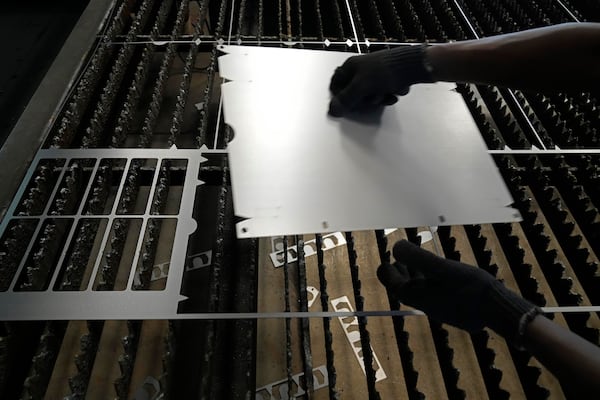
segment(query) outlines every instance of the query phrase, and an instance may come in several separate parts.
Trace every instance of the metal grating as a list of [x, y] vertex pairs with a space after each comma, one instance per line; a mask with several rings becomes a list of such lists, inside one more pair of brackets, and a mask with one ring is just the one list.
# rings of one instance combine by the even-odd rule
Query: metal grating
[[[426, 40], [432, 43], [473, 38], [575, 20], [599, 20], [595, 2], [580, 0], [499, 1], [453, 0], [286, 1], [248, 0], [225, 1], [117, 1], [62, 109], [47, 119], [55, 122], [39, 135], [47, 139], [21, 184], [6, 189], [11, 205], [2, 222], [2, 299], [43, 295], [69, 297], [98, 308], [71, 312], [72, 303], [52, 314], [29, 308], [41, 321], [4, 323], [0, 332], [0, 392], [2, 398], [296, 398], [566, 398], [558, 381], [534, 359], [513, 350], [490, 330], [471, 335], [420, 318], [365, 318], [364, 310], [393, 314], [372, 273], [394, 241], [404, 237], [438, 253], [483, 267], [531, 300], [554, 311], [579, 311], [555, 315], [554, 320], [597, 344], [600, 322], [594, 304], [598, 304], [598, 155], [598, 92], [544, 95], [466, 84], [458, 87], [525, 220], [518, 224], [414, 228], [372, 232], [352, 232], [257, 241], [235, 241], [227, 162], [223, 149], [232, 134], [222, 121], [216, 47], [222, 43], [362, 52]], [[160, 318], [188, 318], [192, 321], [136, 320], [150, 317], [152, 300], [164, 308]], [[124, 321], [101, 320], [108, 306], [122, 309]], [[73, 253], [75, 262], [87, 264], [90, 274], [66, 273]], [[120, 212], [122, 195], [131, 182], [130, 209]], [[153, 257], [152, 230], [171, 230], [171, 235], [160, 234]], [[132, 239], [112, 241], [126, 224]], [[121, 269], [110, 263], [125, 256], [133, 257]], [[165, 199], [158, 194], [166, 176], [169, 189]], [[138, 276], [135, 257], [145, 263]], [[155, 200], [166, 208], [156, 214]], [[394, 315], [415, 313], [403, 308]], [[46, 321], [59, 316], [71, 321]], [[91, 246], [90, 236], [101, 238]], [[107, 303], [90, 302], [105, 297]]]
[[[90, 149], [85, 151], [66, 149], [40, 150], [0, 228], [0, 236], [6, 247], [2, 253], [3, 277], [0, 318], [5, 320], [70, 319], [165, 319], [176, 317], [182, 276], [184, 272], [187, 238], [195, 229], [192, 211], [201, 162], [206, 161], [197, 151], [172, 149]], [[154, 271], [159, 241], [170, 242], [164, 247], [170, 250], [162, 262], [170, 265], [168, 279], [163, 268]], [[162, 285], [149, 285], [160, 278]]]

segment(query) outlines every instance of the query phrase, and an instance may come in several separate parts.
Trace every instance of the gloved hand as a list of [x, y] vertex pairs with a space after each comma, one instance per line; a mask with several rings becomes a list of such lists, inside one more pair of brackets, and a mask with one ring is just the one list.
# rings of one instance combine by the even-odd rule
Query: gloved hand
[[337, 68], [330, 82], [330, 90], [333, 95], [330, 105], [329, 114], [335, 117], [340, 117], [355, 111], [369, 111], [385, 105], [394, 104], [397, 100], [396, 95], [404, 95], [408, 93], [410, 85], [417, 83], [434, 82], [431, 72], [425, 65], [425, 46], [412, 46], [380, 51], [348, 58], [342, 66]]
[[524, 331], [524, 327], [533, 317], [542, 312], [539, 308], [508, 289], [491, 275], [482, 269], [439, 257], [414, 245], [407, 241], [400, 241], [395, 244], [393, 251], [396, 262], [392, 265], [388, 263], [381, 265], [377, 272], [378, 277], [392, 295], [402, 302], [423, 311], [434, 320], [445, 323], [470, 331], [475, 331], [487, 326], [518, 346], [518, 342]]

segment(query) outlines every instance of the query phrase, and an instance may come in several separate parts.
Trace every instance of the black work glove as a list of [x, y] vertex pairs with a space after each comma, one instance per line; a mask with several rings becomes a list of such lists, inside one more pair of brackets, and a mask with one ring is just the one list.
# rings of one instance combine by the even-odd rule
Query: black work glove
[[406, 304], [425, 312], [432, 319], [442, 323], [446, 323], [470, 331], [475, 331], [487, 326], [518, 346], [524, 330], [524, 325], [541, 312], [539, 308], [507, 288], [499, 281], [482, 269], [439, 257], [404, 240], [396, 243], [392, 251], [396, 262], [392, 265], [388, 263], [380, 265], [377, 274], [380, 280], [386, 287], [391, 296]]
[[337, 68], [330, 82], [330, 90], [333, 95], [330, 105], [329, 114], [335, 117], [340, 117], [354, 111], [370, 111], [385, 105], [394, 104], [397, 100], [396, 95], [404, 95], [408, 93], [410, 85], [417, 83], [434, 82], [431, 73], [425, 66], [425, 46], [412, 46], [380, 51], [348, 58], [342, 66]]

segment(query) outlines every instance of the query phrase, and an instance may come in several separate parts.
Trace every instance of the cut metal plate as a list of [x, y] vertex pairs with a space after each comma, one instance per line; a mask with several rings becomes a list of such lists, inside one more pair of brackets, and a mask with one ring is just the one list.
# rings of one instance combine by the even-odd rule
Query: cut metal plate
[[353, 54], [327, 51], [231, 46], [219, 46], [225, 54], [218, 59], [221, 75], [228, 81], [222, 85], [225, 121], [234, 130], [234, 139], [228, 144], [235, 213], [247, 219], [237, 224], [237, 235], [241, 238], [325, 232], [439, 225], [455, 225], [519, 221], [520, 213], [510, 206], [513, 201], [460, 94], [456, 92], [454, 84], [444, 83], [417, 85], [393, 107], [387, 107], [378, 114], [339, 119], [328, 116], [329, 82], [334, 70]]
[[[186, 298], [180, 294], [189, 235], [195, 231], [197, 225], [192, 215], [197, 186], [204, 183], [198, 180], [200, 166], [206, 159], [200, 155], [208, 150], [181, 150], [174, 147], [168, 149], [43, 149], [38, 151], [18, 192], [0, 225], [0, 239], [10, 234], [20, 236], [21, 255], [15, 243], [12, 247], [1, 249], [0, 260], [7, 279], [0, 291], [0, 320], [132, 319], [161, 319], [177, 317], [178, 303]], [[55, 206], [73, 165], [87, 165], [87, 184], [81, 187], [83, 200], [90, 196], [94, 182], [105, 162], [120, 166], [120, 177], [114, 186], [112, 206], [98, 212], [89, 209], [85, 200], [75, 207], [76, 212], [66, 213], [56, 211]], [[170, 266], [164, 287], [158, 290], [136, 288], [136, 278], [143, 260], [149, 226], [158, 221], [164, 226], [168, 224], [175, 227], [164, 232], [172, 242], [172, 250], [168, 259]], [[93, 254], [87, 263], [89, 272], [77, 288], [63, 287], [58, 283], [64, 280], [72, 249], [78, 244], [81, 227], [86, 223], [99, 229], [93, 235], [94, 248], [88, 250]], [[185, 165], [185, 177], [181, 185], [181, 199], [177, 210], [154, 210], [153, 201], [158, 195], [160, 168], [164, 161]], [[98, 283], [102, 268], [108, 263], [106, 255], [115, 244], [111, 239], [118, 224], [128, 230], [126, 243], [133, 258], [120, 260], [122, 274], [116, 278], [122, 286], [103, 290]], [[147, 170], [149, 175], [146, 196], [139, 195], [135, 211], [123, 212], [119, 204], [127, 196], [129, 173], [141, 159], [155, 168]], [[31, 184], [39, 173], [40, 166], [52, 164], [55, 178], [44, 192], [48, 200], [44, 209], [34, 213], [23, 212], [21, 205], [31, 191]], [[61, 233], [54, 237], [65, 238], [62, 246], [52, 245], [47, 248], [63, 248], [55, 254], [36, 262], [37, 254], [44, 251], [41, 247], [43, 234], [49, 225]], [[50, 282], [42, 288], [29, 289], [23, 282], [31, 265]], [[26, 236], [14, 227], [27, 226], [32, 231]], [[43, 263], [48, 258], [55, 261]], [[9, 272], [11, 264], [15, 268]]]

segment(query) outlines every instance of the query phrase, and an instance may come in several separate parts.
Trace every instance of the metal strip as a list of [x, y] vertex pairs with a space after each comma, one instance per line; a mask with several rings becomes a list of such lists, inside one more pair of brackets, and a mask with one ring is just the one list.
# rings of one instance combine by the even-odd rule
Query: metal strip
[[[347, 46], [347, 41], [333, 41], [329, 40], [317, 41], [308, 41], [278, 40], [249, 40], [237, 39], [235, 45], [260, 45], [273, 46], [277, 45], [294, 46], [302, 44], [305, 45], [315, 45], [329, 47], [333, 45], [343, 46]], [[194, 40], [182, 39], [180, 40], [150, 40], [126, 42], [120, 41], [115, 41], [107, 43], [109, 45], [143, 45], [152, 44], [159, 47], [171, 44], [179, 45], [192, 44], [198, 45], [203, 44], [219, 45], [224, 42], [221, 40], [208, 40], [196, 39]], [[417, 46], [421, 43], [407, 42], [392, 42], [366, 41], [370, 47], [372, 45], [389, 46]], [[432, 46], [436, 46], [444, 43], [428, 43]]]
[[[369, 317], [395, 317], [426, 316], [426, 314], [418, 310], [393, 311], [389, 310], [387, 311], [367, 311], [339, 312], [333, 311], [323, 312], [287, 312], [283, 311], [279, 312], [253, 313], [192, 313], [174, 314], [170, 316], [158, 316], [152, 318], [162, 320], [168, 319], [187, 320], [238, 320], [247, 319], [251, 320], [260, 319], [278, 319], [321, 318]], [[600, 312], [600, 306], [581, 306], [577, 307], [542, 307], [542, 311], [549, 314], [564, 313], [577, 313]], [[122, 315], [109, 318], [116, 320], [139, 319], [144, 319], [141, 313], [141, 318], [136, 314], [126, 316]], [[99, 316], [91, 314], [87, 316], [73, 319], [90, 320], [103, 320], [108, 319], [103, 315]], [[62, 319], [52, 315], [48, 315], [43, 318], [50, 320], [58, 320]], [[29, 320], [29, 318], [25, 318], [15, 315], [14, 320]], [[145, 303], [145, 307], [151, 307], [155, 302]]]
[[556, 0], [561, 7], [570, 15], [572, 19], [579, 23], [580, 22], [581, 22], [568, 8], [561, 0]]
[[[132, 263], [130, 273], [126, 287], [133, 289], [135, 276], [143, 244], [149, 218], [145, 218], [143, 219], [136, 245], [136, 249]], [[150, 214], [158, 180], [163, 159], [159, 158], [156, 165], [153, 178], [152, 185], [150, 189], [146, 205], [145, 213], [146, 215]]]
[[[221, 122], [222, 116], [223, 96], [222, 92], [221, 91], [220, 97], [218, 110], [217, 115], [217, 119], [214, 138], [213, 147], [213, 149], [217, 149], [217, 145], [219, 137], [219, 129]], [[222, 83], [224, 83], [226, 79], [222, 79]]]
[[[532, 132], [538, 141], [541, 147], [546, 151], [546, 147], [535, 128], [529, 119], [526, 112], [523, 109], [511, 89], [507, 89], [515, 105], [527, 123], [529, 128]], [[482, 39], [476, 32], [474, 28], [466, 14], [460, 5], [457, 0], [453, 0], [464, 20], [467, 24], [471, 30], [476, 39]]]
[[355, 38], [357, 49], [358, 54], [362, 54], [361, 53], [360, 45], [357, 32], [355, 25], [354, 20], [349, 2], [349, 0], [345, 0], [346, 5], [352, 28]]
[[231, 0], [231, 9], [230, 20], [228, 36], [228, 40], [227, 42], [229, 46], [231, 44], [231, 40], [233, 23], [235, 6], [235, 0]]
[[[8, 290], [12, 291], [14, 290], [19, 277], [20, 276], [33, 247], [36, 241], [31, 240], [27, 247], [27, 248], [14, 275], [11, 283]], [[32, 235], [32, 238], [37, 238], [41, 229], [42, 224], [43, 226], [43, 221], [39, 221], [36, 226], [35, 230]]]
[[[360, 331], [358, 318], [352, 318], [348, 323], [348, 319], [343, 317], [338, 317], [338, 320], [345, 334], [357, 360], [364, 374], [369, 378], [369, 375], [366, 368], [374, 368], [371, 366], [365, 366], [365, 355], [370, 350], [373, 363], [377, 368], [373, 371], [375, 374], [374, 378], [375, 383], [387, 378], [387, 376], [372, 346], [369, 344], [367, 349], [365, 349]], [[349, 298], [346, 296], [341, 296], [341, 297], [330, 300], [331, 305], [336, 311], [340, 309], [346, 309], [350, 312], [352, 312], [352, 305]]]
[[[139, 220], [156, 219], [171, 219], [176, 216], [168, 214], [160, 215], [153, 215], [149, 214], [145, 215], [139, 214], [120, 214], [116, 216], [97, 214], [99, 215], [86, 215], [82, 218], [93, 220], [94, 219], [102, 219], [111, 221], [115, 219], [135, 219]], [[73, 219], [73, 215], [50, 215], [46, 216], [22, 216], [14, 217], [14, 219], [25, 220], [42, 220], [42, 222], [48, 219], [60, 220], [63, 219]]]
[[[304, 378], [305, 374], [304, 372], [296, 374], [292, 376], [266, 385], [256, 389], [255, 398], [257, 400], [263, 400], [281, 398], [286, 395], [288, 399], [305, 398], [306, 392], [313, 393], [317, 390], [327, 387], [329, 383], [328, 375], [325, 364], [311, 370], [312, 381], [317, 382], [317, 383], [310, 391], [305, 382], [311, 378]], [[323, 379], [319, 381], [318, 377], [322, 377]], [[291, 379], [292, 384], [289, 383]]]
[[[38, 236], [43, 225], [44, 221], [40, 219], [32, 236], [32, 238], [22, 258], [8, 290], [11, 291], [15, 290], [15, 287], [19, 277], [36, 242], [35, 240]], [[47, 215], [49, 210], [56, 195], [69, 165], [69, 160], [65, 160], [64, 164], [46, 204], [42, 215]], [[0, 237], [2, 236], [12, 216], [19, 204], [20, 197], [13, 200], [13, 204], [9, 209], [10, 213], [4, 218], [3, 223], [0, 227]], [[39, 163], [39, 160], [35, 160], [32, 164], [34, 171]], [[22, 186], [26, 185], [30, 182], [23, 181]], [[34, 172], [30, 175], [32, 176]]]
[[467, 16], [462, 8], [459, 4], [457, 0], [453, 0], [454, 3], [461, 15], [462, 15], [463, 19], [468, 26], [471, 31], [476, 38], [479, 39], [479, 35], [477, 33], [470, 20]]
[[[170, 158], [177, 157], [176, 154], [180, 157], [194, 157], [200, 154], [226, 154], [230, 151], [227, 149], [211, 149], [205, 145], [198, 149], [177, 149], [175, 146], [170, 149], [150, 149], [140, 148], [115, 148], [73, 149], [41, 149], [36, 158], [36, 162], [42, 159], [53, 159], [102, 158], [109, 158], [113, 159], [120, 158]], [[562, 149], [557, 148], [553, 149], [539, 150], [533, 149], [494, 149], [486, 150], [490, 154], [501, 154], [505, 155], [518, 154], [600, 154], [600, 148]], [[24, 194], [27, 186], [25, 183], [15, 198], [21, 198]], [[33, 169], [30, 174], [26, 175], [27, 181], [30, 180], [35, 169]], [[10, 210], [14, 212], [14, 208]]]
[[97, 159], [91, 172], [91, 174], [86, 188], [81, 198], [81, 202], [78, 209], [77, 214], [82, 214], [85, 206], [85, 200], [87, 199], [92, 188], [94, 183], [94, 178], [95, 178], [99, 168], [100, 164], [100, 159]]
[[[396, 317], [417, 316], [426, 316], [425, 313], [419, 310], [388, 310], [386, 311], [346, 311], [296, 312], [279, 312], [257, 313], [201, 313], [179, 314], [174, 319], [258, 319], [281, 318], [332, 318], [355, 317], [387, 317], [392, 316]], [[541, 307], [542, 311], [549, 314], [562, 313], [577, 313], [600, 312], [600, 306], [567, 306], [559, 307]]]
[[488, 154], [505, 155], [526, 155], [530, 154], [535, 155], [551, 155], [576, 154], [593, 155], [600, 154], [600, 149], [552, 149], [548, 150], [522, 149], [509, 149], [507, 150], [488, 150]]
[[543, 307], [541, 308], [544, 313], [569, 313], [590, 312], [600, 312], [600, 306], [566, 306], [560, 307]]
[[507, 91], [517, 107], [519, 111], [522, 115], [527, 123], [527, 125], [538, 141], [543, 150], [547, 150], [547, 149], [544, 143], [540, 137], [537, 131], [528, 117], [526, 112], [524, 110], [514, 94], [513, 90], [509, 89]]
[[[91, 290], [96, 279], [102, 259], [104, 255], [104, 249], [106, 248], [112, 227], [115, 221], [113, 218], [107, 225], [102, 240], [95, 262], [86, 290]], [[111, 211], [111, 215], [115, 215], [117, 211], [118, 206], [123, 190], [126, 183], [127, 174], [131, 166], [131, 159], [128, 159], [126, 162], [123, 175], [120, 182], [119, 187], [115, 196], [113, 207]]]
[[[221, 123], [222, 116], [223, 96], [222, 90], [220, 93], [219, 105], [217, 114], [217, 118], [214, 137], [213, 149], [217, 149], [217, 145], [219, 137], [219, 131]], [[232, 30], [234, 14], [235, 4], [235, 0], [231, 0], [231, 9], [229, 29], [227, 42], [229, 46], [231, 43]], [[222, 77], [221, 84], [225, 83], [225, 79]]]

